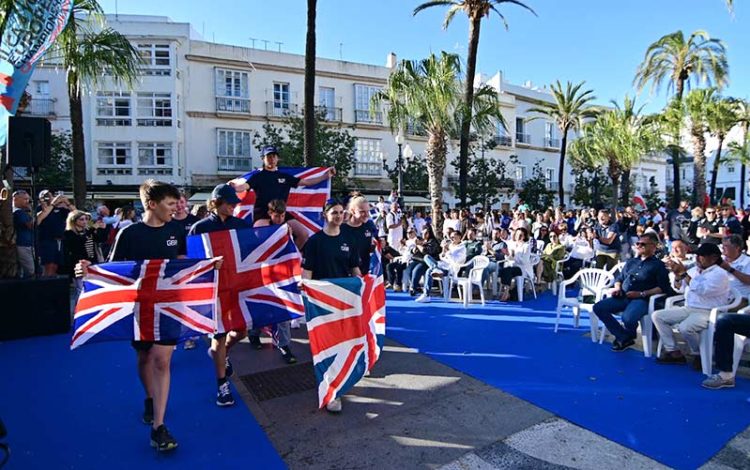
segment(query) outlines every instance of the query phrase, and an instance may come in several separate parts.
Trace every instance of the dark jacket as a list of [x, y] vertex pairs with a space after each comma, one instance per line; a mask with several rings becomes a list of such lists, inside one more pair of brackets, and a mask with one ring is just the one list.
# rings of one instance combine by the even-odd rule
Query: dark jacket
[[[65, 263], [64, 272], [68, 274], [72, 275], [76, 264], [81, 260], [87, 260], [95, 264], [99, 261], [96, 250], [98, 244], [106, 241], [107, 235], [107, 230], [103, 228], [99, 229], [90, 228], [82, 233], [66, 230], [63, 235], [63, 246]], [[88, 252], [86, 245], [89, 240], [90, 246], [93, 253]]]

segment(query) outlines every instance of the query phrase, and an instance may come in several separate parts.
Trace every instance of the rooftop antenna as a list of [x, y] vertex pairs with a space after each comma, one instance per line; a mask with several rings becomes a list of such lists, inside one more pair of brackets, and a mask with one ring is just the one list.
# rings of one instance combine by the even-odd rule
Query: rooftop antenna
[[263, 39], [260, 40], [264, 43], [264, 50], [268, 51], [268, 44], [270, 41]]
[[343, 60], [343, 44], [341, 41], [339, 44], [339, 50], [340, 60]]
[[201, 36], [203, 40], [205, 37], [205, 21], [203, 21], [202, 24], [202, 29]]
[[118, 8], [118, 0], [115, 0], [115, 15], [116, 21], [119, 21]]
[[257, 39], [258, 38], [254, 38], [250, 37], [249, 40], [250, 40], [252, 45], [250, 46], [253, 48], [255, 48], [255, 43]]
[[281, 47], [283, 43], [284, 42], [275, 41], [275, 42], [278, 46], [278, 52], [281, 53]]

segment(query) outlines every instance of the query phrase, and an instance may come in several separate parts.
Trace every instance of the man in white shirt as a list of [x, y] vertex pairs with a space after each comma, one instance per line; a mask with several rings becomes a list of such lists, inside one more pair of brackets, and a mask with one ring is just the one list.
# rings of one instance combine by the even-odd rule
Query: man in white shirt
[[[677, 364], [686, 362], [686, 358], [677, 347], [672, 329], [677, 323], [679, 331], [685, 339], [689, 346], [691, 355], [696, 355], [699, 350], [699, 333], [708, 326], [710, 309], [727, 304], [730, 290], [729, 276], [725, 270], [720, 267], [723, 262], [720, 251], [717, 245], [703, 243], [696, 252], [696, 266], [686, 271], [683, 265], [673, 265], [673, 272], [677, 278], [685, 280], [688, 284], [689, 288], [686, 295], [684, 306], [667, 309], [657, 310], [652, 315], [653, 322], [660, 335], [665, 353], [656, 359], [658, 363], [667, 364]], [[700, 356], [698, 355], [694, 362], [695, 368], [699, 366]]]
[[387, 239], [390, 246], [396, 247], [400, 246], [401, 239], [403, 238], [403, 227], [401, 221], [401, 215], [398, 203], [395, 202], [390, 205], [390, 210], [386, 217], [386, 226], [388, 230]]
[[426, 223], [425, 219], [422, 216], [422, 215], [421, 211], [416, 211], [414, 216], [413, 219], [413, 226], [416, 232], [417, 233], [421, 234]]
[[750, 299], [750, 256], [743, 253], [744, 241], [741, 235], [737, 234], [732, 234], [723, 238], [722, 243], [722, 248], [724, 255], [724, 260], [720, 265], [729, 275], [729, 287], [739, 292], [743, 298], [741, 303], [734, 311], [741, 309], [748, 305], [748, 299]]

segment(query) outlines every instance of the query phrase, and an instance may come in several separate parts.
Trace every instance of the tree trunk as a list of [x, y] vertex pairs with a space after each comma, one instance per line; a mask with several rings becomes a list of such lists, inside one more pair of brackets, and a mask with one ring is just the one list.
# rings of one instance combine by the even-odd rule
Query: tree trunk
[[315, 121], [316, 117], [314, 95], [315, 97], [316, 54], [316, 8], [317, 0], [307, 0], [307, 27], [305, 61], [304, 98], [304, 149], [303, 154], [304, 166], [312, 166], [315, 161], [316, 148], [315, 131]]
[[718, 146], [715, 158], [713, 164], [713, 168], [711, 177], [710, 188], [710, 200], [712, 204], [716, 204], [716, 186], [718, 174], [720, 166], [720, 162], [722, 151], [723, 144], [725, 137], [722, 133], [718, 137]]
[[617, 206], [619, 198], [618, 195], [618, 189], [620, 186], [620, 179], [619, 175], [617, 176], [610, 176], [613, 186], [613, 190], [611, 198], [611, 206], [612, 216], [614, 216], [614, 212]]
[[564, 187], [563, 185], [564, 181], [565, 161], [567, 141], [567, 134], [568, 130], [566, 127], [565, 129], [561, 129], [562, 133], [562, 137], [561, 142], [559, 163], [558, 176], [558, 197], [560, 206], [563, 207], [565, 206], [564, 197]]
[[442, 131], [428, 132], [428, 139], [425, 151], [427, 158], [427, 167], [432, 215], [432, 223], [435, 234], [438, 239], [442, 238], [443, 209], [443, 189], [442, 184], [446, 166], [447, 144], [446, 134]]
[[631, 173], [630, 167], [623, 170], [620, 183], [621, 193], [620, 201], [623, 207], [628, 206], [630, 201], [631, 183], [630, 179]]
[[467, 68], [465, 82], [465, 91], [464, 96], [465, 106], [461, 124], [459, 156], [459, 197], [462, 207], [466, 206], [468, 170], [468, 156], [471, 122], [473, 110], [474, 82], [481, 23], [482, 16], [479, 13], [470, 17], [469, 34], [469, 40], [467, 56]]
[[[13, 278], [17, 276], [17, 254], [15, 240], [15, 233], [12, 212], [12, 188], [8, 193], [6, 199], [0, 198], [0, 278]], [[2, 178], [13, 184], [13, 172], [10, 166], [0, 162], [3, 172]], [[3, 162], [5, 161], [4, 151], [0, 156]]]
[[[675, 137], [674, 135], [675, 143], [675, 147], [672, 152], [673, 187], [673, 196], [672, 204], [673, 208], [678, 208], [680, 203], [681, 196], [680, 165], [680, 156], [678, 147], [680, 140], [679, 131]], [[684, 79], [680, 78], [676, 84], [676, 98], [678, 102], [681, 102], [684, 88]]]
[[740, 186], [739, 203], [739, 207], [745, 208], [746, 174], [746, 166], [743, 162], [740, 167]]
[[697, 205], [704, 206], [706, 191], [706, 182], [705, 173], [706, 165], [705, 150], [706, 144], [702, 129], [694, 129], [692, 133], [694, 154], [694, 158], [693, 205]]
[[[87, 195], [86, 160], [84, 140], [83, 123], [83, 115], [82, 102], [79, 87], [69, 85], [70, 90], [69, 94], [72, 146], [73, 162], [72, 160], [73, 189], [75, 204], [76, 208], [83, 208]], [[72, 70], [68, 75], [69, 84], [78, 82], [78, 75]]]
[[[744, 208], [745, 206], [746, 177], [746, 162], [743, 157], [743, 160], [741, 161], [740, 174], [740, 184], [739, 207]], [[744, 130], [743, 137], [743, 147], [744, 151], [742, 155], [747, 156], [748, 152], [748, 142], [750, 138], [748, 134], [750, 131], [750, 123], [746, 122], [743, 125]]]

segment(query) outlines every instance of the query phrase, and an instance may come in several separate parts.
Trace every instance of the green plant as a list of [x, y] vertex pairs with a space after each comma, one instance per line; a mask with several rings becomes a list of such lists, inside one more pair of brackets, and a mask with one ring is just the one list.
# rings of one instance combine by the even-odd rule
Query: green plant
[[[424, 156], [416, 154], [407, 158], [403, 158], [402, 166], [402, 175], [403, 187], [405, 191], [415, 192], [428, 193], [429, 189], [429, 182], [427, 168]], [[392, 183], [394, 188], [397, 187], [398, 179], [398, 170], [397, 165], [390, 166], [383, 165]]]
[[553, 205], [554, 201], [554, 193], [547, 189], [547, 180], [545, 176], [540, 162], [538, 160], [532, 169], [532, 176], [523, 183], [523, 186], [519, 194], [519, 199], [525, 203], [531, 210], [543, 210]]

